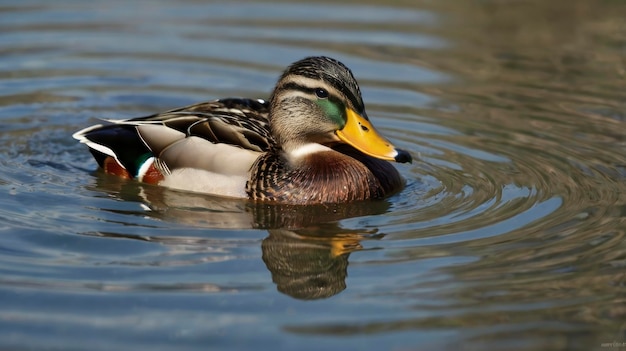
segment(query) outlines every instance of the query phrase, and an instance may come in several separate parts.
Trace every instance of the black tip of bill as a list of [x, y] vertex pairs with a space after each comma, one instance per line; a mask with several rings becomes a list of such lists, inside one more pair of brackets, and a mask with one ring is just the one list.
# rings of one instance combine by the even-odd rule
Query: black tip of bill
[[412, 156], [406, 151], [400, 149], [396, 149], [397, 153], [397, 154], [394, 159], [395, 159], [396, 162], [403, 163], [412, 163]]

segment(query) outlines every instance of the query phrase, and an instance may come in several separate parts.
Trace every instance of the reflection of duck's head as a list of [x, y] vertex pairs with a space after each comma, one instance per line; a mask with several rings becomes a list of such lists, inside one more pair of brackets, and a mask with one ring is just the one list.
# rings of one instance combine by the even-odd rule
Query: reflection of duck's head
[[313, 299], [328, 298], [346, 289], [345, 279], [347, 275], [348, 257], [351, 252], [362, 248], [358, 240], [364, 238], [358, 234], [347, 234], [330, 237], [319, 237], [300, 235], [292, 231], [284, 230], [270, 230], [270, 235], [262, 242], [263, 260], [272, 275], [272, 279], [279, 291], [295, 298], [309, 300]]

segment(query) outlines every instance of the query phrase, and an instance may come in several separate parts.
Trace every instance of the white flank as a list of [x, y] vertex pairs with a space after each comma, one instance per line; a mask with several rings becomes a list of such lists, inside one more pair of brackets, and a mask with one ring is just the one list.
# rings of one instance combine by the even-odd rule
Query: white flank
[[248, 179], [244, 176], [224, 175], [204, 170], [187, 168], [173, 170], [172, 173], [159, 183], [159, 185], [181, 190], [240, 198], [246, 198], [245, 186]]
[[174, 169], [190, 168], [203, 170], [218, 174], [240, 176], [248, 176], [250, 168], [254, 163], [261, 153], [226, 144], [214, 144], [207, 140], [196, 136], [192, 136], [180, 140], [166, 147], [157, 157]]

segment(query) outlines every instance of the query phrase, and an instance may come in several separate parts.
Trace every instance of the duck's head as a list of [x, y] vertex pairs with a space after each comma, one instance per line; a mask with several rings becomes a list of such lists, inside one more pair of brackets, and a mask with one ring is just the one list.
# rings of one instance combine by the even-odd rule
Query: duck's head
[[308, 150], [315, 149], [315, 145], [330, 146], [339, 143], [345, 143], [367, 155], [381, 159], [399, 162], [412, 162], [411, 155], [407, 152], [396, 148], [386, 139], [379, 134], [368, 119], [357, 82], [349, 69], [339, 61], [326, 57], [309, 57], [291, 64], [280, 78], [270, 99], [270, 123], [273, 135], [287, 154], [296, 153], [304, 149]]

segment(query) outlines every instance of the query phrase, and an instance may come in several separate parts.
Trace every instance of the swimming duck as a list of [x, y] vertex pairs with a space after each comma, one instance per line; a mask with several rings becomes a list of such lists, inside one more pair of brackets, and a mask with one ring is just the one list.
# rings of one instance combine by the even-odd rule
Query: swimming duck
[[76, 132], [73, 137], [88, 146], [96, 161], [105, 172], [127, 178], [183, 190], [280, 203], [297, 204], [335, 203], [382, 198], [400, 190], [405, 183], [398, 172], [388, 161], [411, 162], [412, 158], [408, 152], [396, 148], [376, 131], [366, 114], [359, 87], [350, 69], [337, 60], [326, 57], [308, 57], [290, 65], [280, 77], [269, 100], [230, 98], [200, 103], [145, 117], [122, 120], [111, 120], [105, 125], [98, 124]]

